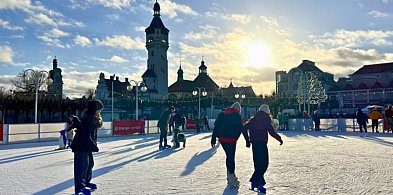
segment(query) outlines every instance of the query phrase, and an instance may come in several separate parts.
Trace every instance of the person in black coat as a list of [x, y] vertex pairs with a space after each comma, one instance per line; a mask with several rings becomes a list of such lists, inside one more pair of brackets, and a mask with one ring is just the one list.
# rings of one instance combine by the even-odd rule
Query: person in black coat
[[97, 132], [98, 128], [102, 127], [103, 122], [101, 117], [100, 112], [103, 107], [102, 101], [98, 100], [90, 100], [87, 104], [86, 109], [83, 111], [81, 119], [78, 125], [76, 125], [77, 129], [74, 138], [73, 142], [71, 144], [71, 148], [74, 154], [74, 173], [75, 195], [81, 192], [84, 194], [90, 194], [90, 190], [98, 189], [97, 188], [96, 184], [90, 183], [92, 176], [92, 171], [94, 164], [93, 152], [98, 152], [99, 148], [97, 146]]
[[360, 109], [358, 109], [356, 113], [355, 113], [358, 125], [359, 125], [360, 131], [362, 134], [363, 132], [362, 128], [364, 128], [364, 129], [367, 134], [367, 127], [366, 123], [368, 123], [368, 116]]
[[315, 125], [315, 131], [320, 131], [320, 120], [319, 111], [317, 110], [315, 111], [314, 112], [314, 113], [312, 117], [313, 120]]
[[229, 108], [227, 108], [219, 114], [214, 124], [215, 125], [213, 131], [211, 141], [211, 145], [214, 149], [216, 143], [217, 136], [224, 150], [226, 155], [227, 180], [229, 187], [234, 188], [239, 186], [239, 181], [235, 174], [235, 160], [236, 144], [239, 137], [242, 131], [243, 126], [240, 114], [241, 110], [240, 103], [236, 102]]

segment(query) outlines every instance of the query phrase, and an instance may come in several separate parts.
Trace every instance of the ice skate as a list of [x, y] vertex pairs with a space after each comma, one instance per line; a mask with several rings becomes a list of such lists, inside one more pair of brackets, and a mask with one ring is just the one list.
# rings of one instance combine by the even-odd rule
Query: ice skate
[[259, 193], [266, 193], [266, 188], [265, 188], [261, 185], [257, 187]]
[[235, 173], [228, 173], [227, 176], [227, 185], [231, 188], [235, 188], [239, 187], [240, 182], [239, 182], [237, 177], [236, 177]]
[[165, 148], [161, 145], [159, 145], [159, 150], [164, 150]]
[[97, 189], [97, 185], [93, 183], [88, 183], [86, 186], [92, 190], [92, 191]]

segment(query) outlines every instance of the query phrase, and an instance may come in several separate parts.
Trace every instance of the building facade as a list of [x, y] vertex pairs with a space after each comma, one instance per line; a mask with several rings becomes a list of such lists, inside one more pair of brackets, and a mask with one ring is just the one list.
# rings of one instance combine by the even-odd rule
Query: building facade
[[340, 78], [334, 87], [332, 87], [328, 92], [330, 102], [336, 102], [337, 107], [341, 111], [350, 113], [354, 112], [357, 108], [363, 108], [369, 105], [378, 105], [383, 106], [389, 104], [393, 104], [393, 62], [389, 63], [375, 64], [369, 65], [365, 65], [358, 70], [352, 74], [347, 78]]
[[300, 83], [302, 79], [309, 80], [311, 76], [309, 75], [315, 75], [322, 84], [323, 87], [326, 91], [335, 85], [334, 77], [331, 73], [324, 72], [317, 67], [314, 62], [308, 60], [304, 60], [300, 65], [296, 67], [291, 69], [288, 73], [285, 71], [276, 71], [276, 93], [278, 97], [296, 97], [298, 93], [299, 81]]
[[49, 76], [53, 81], [53, 83], [49, 85], [48, 86], [48, 94], [52, 95], [57, 98], [61, 100], [63, 97], [63, 83], [64, 85], [62, 78], [62, 71], [59, 67], [58, 69], [58, 62], [56, 58], [56, 56], [53, 60], [52, 66], [52, 70], [49, 71]]
[[148, 93], [149, 93], [151, 97], [162, 98], [167, 97], [168, 93], [168, 66], [167, 53], [169, 46], [168, 38], [169, 34], [169, 30], [165, 26], [162, 21], [160, 17], [160, 5], [156, 2], [153, 9], [154, 11], [154, 16], [148, 28], [145, 29], [146, 39], [146, 47], [148, 54], [147, 65], [147, 69], [142, 76], [142, 78], [148, 89]]

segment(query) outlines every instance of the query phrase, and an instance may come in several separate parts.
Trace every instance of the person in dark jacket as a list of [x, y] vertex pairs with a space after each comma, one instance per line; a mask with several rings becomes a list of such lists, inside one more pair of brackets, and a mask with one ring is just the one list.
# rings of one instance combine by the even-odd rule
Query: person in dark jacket
[[314, 121], [315, 127], [315, 131], [320, 131], [320, 119], [319, 112], [317, 109], [312, 116], [312, 120]]
[[239, 181], [235, 174], [235, 161], [236, 143], [241, 133], [243, 125], [240, 114], [241, 110], [241, 106], [239, 102], [235, 102], [230, 108], [226, 108], [224, 111], [219, 114], [215, 122], [211, 140], [211, 146], [215, 148], [216, 140], [217, 136], [224, 150], [226, 155], [227, 180], [229, 187], [234, 188], [239, 186]]
[[362, 134], [363, 132], [362, 128], [364, 128], [364, 129], [367, 134], [367, 127], [366, 123], [368, 123], [368, 116], [360, 109], [358, 109], [356, 113], [355, 113], [358, 125], [359, 125], [360, 131]]
[[103, 123], [100, 112], [103, 107], [103, 103], [99, 100], [90, 100], [87, 104], [86, 109], [83, 111], [81, 119], [76, 126], [77, 128], [75, 136], [73, 141], [71, 144], [71, 148], [74, 154], [74, 174], [75, 194], [81, 193], [86, 194], [90, 194], [90, 191], [97, 189], [97, 185], [90, 182], [92, 178], [92, 171], [94, 164], [93, 152], [97, 152], [100, 150], [97, 146], [97, 132], [98, 128], [102, 127]]
[[270, 111], [269, 106], [264, 104], [265, 105], [260, 106], [259, 110], [249, 122], [244, 125], [242, 133], [246, 141], [246, 147], [250, 147], [252, 143], [252, 147], [254, 166], [254, 172], [252, 176], [249, 181], [251, 182], [251, 188], [253, 191], [256, 187], [260, 192], [266, 192], [265, 186], [266, 182], [264, 178], [264, 175], [268, 167], [269, 161], [268, 150], [267, 146], [268, 140], [268, 133], [283, 145], [283, 142], [281, 138], [275, 131], [273, 125], [273, 120], [270, 115]]
[[[162, 150], [166, 148], [170, 148], [170, 147], [167, 143], [167, 135], [168, 125], [171, 113], [171, 110], [169, 109], [165, 109], [162, 113], [160, 118], [157, 124], [157, 128], [158, 126], [160, 131], [159, 150]], [[164, 142], [164, 145], [162, 145], [162, 142]]]

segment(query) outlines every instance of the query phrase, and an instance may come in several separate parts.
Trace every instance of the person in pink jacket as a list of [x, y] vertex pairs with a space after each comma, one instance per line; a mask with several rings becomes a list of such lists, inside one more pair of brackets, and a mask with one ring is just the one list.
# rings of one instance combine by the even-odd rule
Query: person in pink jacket
[[268, 167], [269, 161], [268, 150], [267, 146], [268, 138], [268, 133], [283, 145], [283, 142], [280, 136], [275, 131], [273, 125], [273, 120], [270, 114], [270, 110], [268, 105], [264, 104], [260, 106], [259, 110], [249, 122], [244, 125], [242, 132], [244, 137], [246, 141], [246, 147], [250, 147], [252, 145], [253, 158], [254, 164], [254, 172], [252, 176], [249, 181], [251, 182], [251, 190], [257, 188], [259, 192], [266, 193], [264, 186], [266, 182], [264, 178], [264, 175]]

